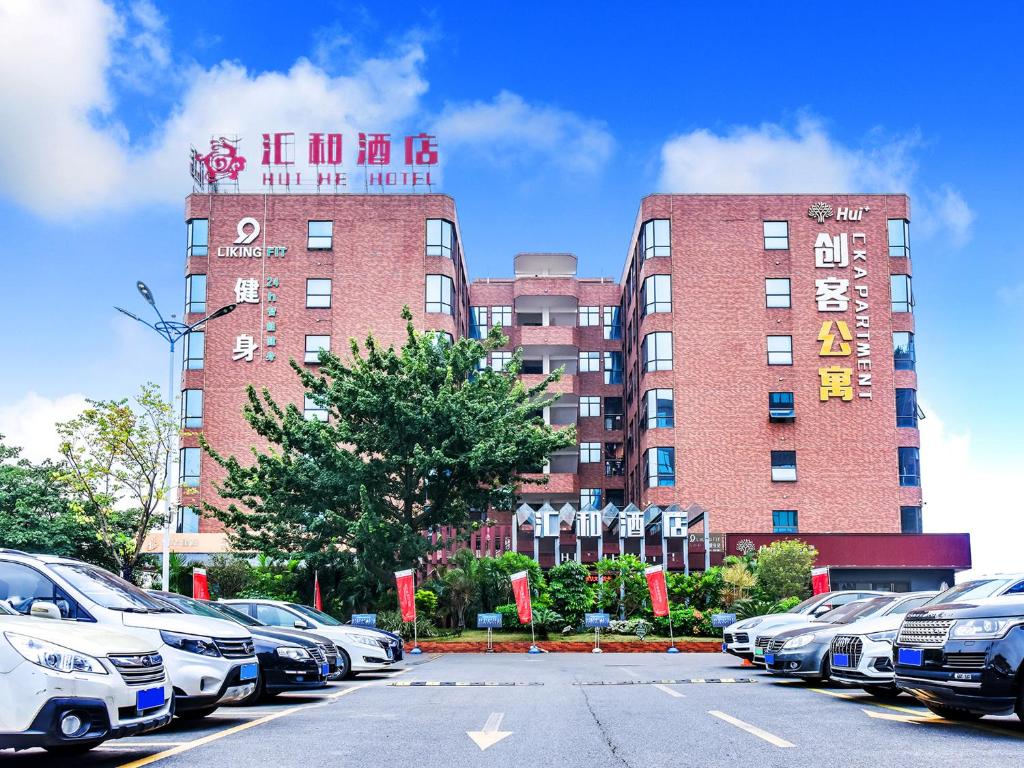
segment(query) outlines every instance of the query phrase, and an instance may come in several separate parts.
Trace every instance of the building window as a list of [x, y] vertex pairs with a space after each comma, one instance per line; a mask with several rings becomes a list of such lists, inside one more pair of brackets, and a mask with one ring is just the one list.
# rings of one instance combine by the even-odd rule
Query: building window
[[307, 240], [307, 248], [311, 250], [330, 250], [332, 247], [333, 231], [333, 221], [308, 221]]
[[601, 409], [601, 398], [598, 396], [581, 396], [579, 400], [579, 413], [580, 417], [599, 417]]
[[454, 315], [452, 298], [453, 294], [453, 282], [451, 278], [445, 275], [427, 274], [426, 279], [426, 313], [442, 313]]
[[182, 391], [181, 408], [181, 424], [183, 429], [199, 429], [203, 427], [203, 390], [199, 389], [186, 389]]
[[450, 346], [454, 344], [454, 338], [452, 334], [446, 331], [435, 330], [425, 332], [430, 335], [430, 339], [432, 346], [436, 349], [445, 346]]
[[794, 392], [769, 392], [769, 401], [768, 405], [769, 413], [769, 420], [772, 422], [790, 422], [795, 420]]
[[308, 278], [306, 281], [306, 308], [331, 308], [331, 302], [332, 280], [325, 278]]
[[483, 306], [472, 306], [470, 309], [470, 338], [481, 339], [486, 337], [488, 333], [487, 315], [488, 313], [487, 307]]
[[579, 372], [583, 373], [600, 371], [601, 352], [579, 352]]
[[780, 534], [793, 534], [798, 533], [798, 514], [796, 510], [773, 510], [772, 514], [773, 528], [773, 533]]
[[643, 343], [644, 372], [671, 370], [673, 361], [672, 336], [671, 332], [656, 332], [645, 335]]
[[607, 442], [604, 444], [605, 456], [605, 476], [610, 477], [615, 477], [624, 476], [625, 472], [623, 453], [623, 444], [619, 442]]
[[605, 306], [603, 312], [603, 331], [604, 339], [609, 340], [617, 340], [622, 338], [620, 307], [616, 306]]
[[909, 275], [898, 274], [890, 276], [891, 310], [894, 313], [901, 313], [912, 312], [914, 304], [912, 290], [911, 279]]
[[763, 228], [764, 250], [789, 250], [788, 231], [788, 221], [763, 221]]
[[916, 398], [916, 390], [909, 388], [896, 388], [896, 427], [918, 428], [918, 408]]
[[767, 337], [767, 357], [768, 365], [793, 365], [792, 342], [792, 337], [788, 335], [771, 335]]
[[187, 256], [208, 256], [208, 219], [192, 219], [187, 222]]
[[200, 449], [197, 447], [188, 447], [180, 449], [180, 484], [187, 487], [194, 488], [199, 486], [200, 470]]
[[604, 423], [604, 429], [608, 431], [621, 430], [623, 426], [623, 398], [616, 396], [604, 397], [604, 410], [605, 414]]
[[671, 256], [671, 243], [670, 220], [666, 219], [655, 219], [644, 223], [641, 230], [641, 242], [640, 247], [644, 260], [654, 257], [662, 257]]
[[320, 350], [330, 351], [330, 341], [331, 337], [328, 335], [306, 335], [305, 339], [304, 362], [308, 364], [317, 364], [320, 362], [319, 355]]
[[604, 384], [621, 384], [623, 367], [622, 353], [617, 351], [606, 351], [604, 354]]
[[599, 442], [582, 442], [579, 449], [580, 453], [580, 463], [599, 463], [601, 459], [601, 447]]
[[306, 420], [314, 420], [324, 422], [328, 422], [328, 409], [324, 406], [316, 402], [313, 398], [308, 395], [304, 395], [303, 413]]
[[675, 485], [675, 449], [668, 447], [649, 448], [646, 452], [645, 462], [647, 469], [647, 487], [669, 487]]
[[507, 351], [496, 351], [491, 353], [491, 368], [495, 371], [504, 371], [511, 361], [512, 353]]
[[199, 533], [199, 515], [194, 507], [179, 507], [177, 511], [176, 524], [175, 528], [177, 533]]
[[183, 365], [186, 370], [194, 370], [203, 369], [204, 365], [205, 341], [205, 332], [201, 331], [193, 331], [186, 334], [185, 339]]
[[426, 219], [426, 256], [440, 256], [452, 259], [453, 241], [453, 224], [445, 219]]
[[795, 482], [797, 479], [796, 460], [796, 451], [771, 451], [771, 480], [777, 482]]
[[895, 332], [892, 334], [893, 342], [894, 366], [895, 370], [908, 370], [912, 371], [916, 369], [916, 355], [914, 339], [914, 333], [910, 332]]
[[654, 313], [666, 313], [672, 311], [671, 292], [671, 276], [666, 274], [660, 274], [647, 277], [642, 284], [641, 301], [644, 316]]
[[600, 314], [599, 307], [595, 306], [580, 306], [578, 309], [578, 325], [581, 327], [597, 326], [600, 321]]
[[910, 257], [909, 234], [909, 222], [904, 219], [890, 219], [887, 221], [888, 229], [888, 248], [890, 257]]
[[492, 316], [492, 326], [509, 327], [512, 325], [512, 306], [494, 306], [491, 308]]
[[207, 288], [207, 275], [203, 274], [195, 274], [187, 276], [186, 281], [186, 290], [185, 313], [206, 314]]
[[596, 509], [600, 509], [602, 505], [602, 490], [597, 488], [581, 488], [580, 493], [580, 505], [581, 509], [591, 505]]
[[791, 308], [791, 287], [789, 278], [765, 278], [766, 308]]
[[645, 429], [674, 427], [674, 414], [673, 391], [669, 389], [653, 389], [646, 392], [644, 398], [642, 419]]
[[901, 526], [901, 533], [908, 534], [920, 534], [923, 530], [922, 511], [920, 506], [900, 506]]
[[898, 447], [899, 482], [900, 486], [920, 486], [920, 468], [919, 449], [916, 447]]

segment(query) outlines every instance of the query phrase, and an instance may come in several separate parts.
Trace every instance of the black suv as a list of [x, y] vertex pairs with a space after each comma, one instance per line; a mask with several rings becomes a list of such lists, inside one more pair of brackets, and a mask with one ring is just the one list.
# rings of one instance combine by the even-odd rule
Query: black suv
[[951, 720], [971, 720], [987, 715], [1008, 715], [1014, 713], [1024, 722], [1024, 596], [1006, 595], [999, 597], [932, 605], [909, 612], [903, 622], [893, 648], [896, 686], [917, 698], [936, 714]]

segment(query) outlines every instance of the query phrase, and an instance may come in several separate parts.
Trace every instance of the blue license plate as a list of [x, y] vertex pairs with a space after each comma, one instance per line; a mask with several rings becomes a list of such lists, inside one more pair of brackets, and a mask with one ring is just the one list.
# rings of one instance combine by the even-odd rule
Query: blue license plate
[[848, 654], [837, 653], [833, 655], [833, 660], [832, 662], [833, 666], [842, 667], [848, 667], [850, 666]]
[[724, 642], [723, 641], [721, 649], [722, 651], [723, 652], [727, 652], [728, 648], [728, 644]]
[[244, 682], [257, 679], [258, 675], [258, 663], [253, 663], [242, 664], [240, 671], [240, 681]]
[[901, 648], [898, 651], [898, 663], [911, 666], [923, 666], [923, 649]]
[[159, 687], [137, 691], [137, 710], [142, 711], [162, 706], [165, 702], [164, 691], [163, 687]]
[[764, 659], [766, 665], [771, 665], [774, 663], [775, 655], [770, 653], [765, 655]]
[[321, 664], [321, 674], [326, 677], [329, 673], [329, 665], [328, 663], [325, 663]]

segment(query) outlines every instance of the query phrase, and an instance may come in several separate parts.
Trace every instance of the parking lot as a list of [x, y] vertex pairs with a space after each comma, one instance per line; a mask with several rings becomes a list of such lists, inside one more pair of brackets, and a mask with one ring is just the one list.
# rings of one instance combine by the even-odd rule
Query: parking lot
[[1015, 718], [990, 718], [970, 724], [942, 721], [906, 697], [883, 703], [858, 690], [778, 680], [720, 654], [606, 654], [599, 656], [579, 654], [511, 655], [448, 655], [411, 658], [402, 670], [338, 683], [313, 695], [283, 695], [266, 705], [223, 708], [201, 722], [174, 721], [169, 728], [144, 736], [108, 742], [87, 755], [61, 761], [38, 750], [0, 753], [3, 768], [46, 765], [140, 768], [144, 766], [339, 766], [357, 763], [448, 768], [465, 765], [538, 766], [725, 766], [737, 763], [774, 766], [1004, 766], [1024, 748], [1024, 730]]

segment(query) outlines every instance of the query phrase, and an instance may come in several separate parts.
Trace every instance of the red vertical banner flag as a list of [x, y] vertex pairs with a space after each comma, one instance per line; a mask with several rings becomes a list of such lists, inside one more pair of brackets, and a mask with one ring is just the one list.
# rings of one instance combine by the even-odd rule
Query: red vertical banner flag
[[527, 571], [521, 571], [511, 575], [511, 582], [521, 624], [526, 624], [532, 622], [532, 605], [530, 591], [529, 577]]
[[415, 593], [414, 573], [412, 569], [395, 572], [399, 604], [402, 616], [403, 622], [414, 622], [416, 618]]
[[651, 599], [652, 611], [655, 616], [668, 616], [669, 610], [665, 572], [661, 565], [649, 567], [645, 569], [645, 574]]
[[830, 585], [829, 570], [826, 566], [822, 568], [814, 568], [811, 575], [812, 585], [812, 590], [815, 595], [824, 593], [830, 591]]
[[206, 570], [202, 568], [193, 568], [193, 598], [201, 600], [210, 600], [210, 595], [207, 577]]
[[314, 607], [319, 611], [323, 611], [322, 597], [318, 577], [318, 571], [315, 572], [314, 589]]

